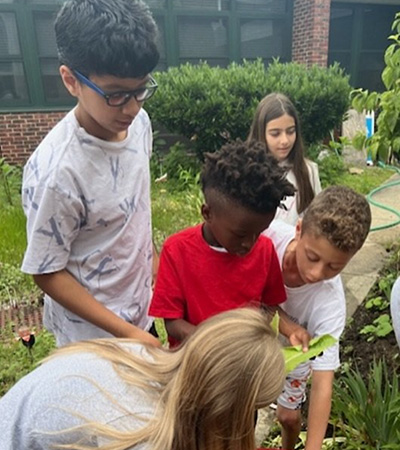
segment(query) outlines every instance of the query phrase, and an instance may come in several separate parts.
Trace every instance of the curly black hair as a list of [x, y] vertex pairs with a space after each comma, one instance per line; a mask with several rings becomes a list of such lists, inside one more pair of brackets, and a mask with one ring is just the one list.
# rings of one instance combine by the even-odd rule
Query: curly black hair
[[245, 142], [238, 140], [225, 144], [221, 149], [214, 153], [206, 153], [204, 166], [201, 175], [201, 183], [203, 192], [205, 196], [210, 189], [216, 190], [247, 209], [263, 214], [275, 211], [285, 197], [294, 195], [295, 189], [291, 183], [285, 179], [285, 170], [281, 168], [275, 158], [267, 153], [265, 145], [255, 141]]

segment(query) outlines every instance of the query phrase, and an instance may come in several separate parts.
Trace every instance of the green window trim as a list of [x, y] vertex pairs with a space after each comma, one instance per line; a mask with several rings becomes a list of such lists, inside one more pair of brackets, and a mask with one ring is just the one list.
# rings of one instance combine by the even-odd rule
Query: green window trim
[[[278, 57], [283, 61], [289, 61], [291, 57], [291, 44], [293, 0], [275, 0], [268, 2], [261, 0], [147, 0], [162, 35], [160, 49], [161, 58], [157, 70], [162, 70], [186, 61], [195, 63], [201, 60], [209, 60], [209, 64], [219, 64], [226, 65], [231, 62], [240, 62], [243, 58], [254, 60], [266, 44], [265, 54], [261, 55], [267, 65], [272, 57]], [[51, 54], [52, 49], [51, 40], [46, 38], [51, 34], [48, 24], [50, 15], [55, 15], [64, 0], [9, 0], [0, 4], [0, 19], [14, 15], [17, 28], [17, 37], [20, 50], [20, 55], [0, 54], [0, 112], [64, 111], [70, 109], [76, 101], [65, 92], [55, 66], [56, 56]], [[208, 55], [198, 46], [198, 54], [190, 54], [196, 50], [196, 44], [203, 28], [214, 31], [214, 45], [221, 47], [212, 49]], [[2, 83], [11, 86], [14, 93], [1, 94]], [[182, 37], [191, 38], [193, 31], [197, 31], [197, 41], [195, 36], [192, 40], [182, 43]], [[197, 24], [197, 29], [191, 28], [192, 23]], [[247, 33], [246, 41], [240, 34]], [[276, 10], [268, 11], [271, 4]], [[274, 44], [278, 37], [280, 41], [279, 45]]]

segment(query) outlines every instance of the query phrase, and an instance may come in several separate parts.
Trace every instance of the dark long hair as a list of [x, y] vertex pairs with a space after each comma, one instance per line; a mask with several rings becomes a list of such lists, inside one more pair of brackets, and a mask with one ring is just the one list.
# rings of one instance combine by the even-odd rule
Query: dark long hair
[[297, 201], [297, 210], [299, 214], [305, 210], [311, 202], [315, 195], [310, 180], [309, 173], [304, 154], [304, 148], [301, 135], [300, 125], [297, 112], [292, 102], [284, 95], [280, 93], [271, 93], [261, 100], [256, 110], [247, 141], [255, 140], [264, 143], [268, 147], [266, 141], [266, 127], [269, 122], [280, 117], [286, 113], [294, 119], [296, 128], [296, 139], [293, 147], [287, 159], [292, 169], [296, 179], [298, 192]]

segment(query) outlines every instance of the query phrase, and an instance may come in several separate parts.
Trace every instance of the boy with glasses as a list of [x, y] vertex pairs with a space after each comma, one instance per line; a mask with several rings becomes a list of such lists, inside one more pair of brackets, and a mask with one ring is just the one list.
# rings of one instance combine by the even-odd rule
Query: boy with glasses
[[77, 105], [45, 138], [29, 159], [24, 170], [23, 187], [23, 204], [27, 219], [28, 244], [21, 270], [33, 275], [35, 281], [45, 293], [44, 324], [55, 335], [58, 346], [80, 340], [111, 336], [137, 338], [158, 345], [158, 340], [146, 331], [151, 328], [152, 322], [147, 313], [152, 281], [152, 255], [149, 160], [152, 142], [150, 119], [141, 106], [155, 93], [157, 85], [150, 74], [160, 58], [156, 45], [157, 28], [146, 4], [132, 0], [69, 0], [63, 6], [56, 19], [55, 28], [62, 80], [69, 93], [77, 99]]

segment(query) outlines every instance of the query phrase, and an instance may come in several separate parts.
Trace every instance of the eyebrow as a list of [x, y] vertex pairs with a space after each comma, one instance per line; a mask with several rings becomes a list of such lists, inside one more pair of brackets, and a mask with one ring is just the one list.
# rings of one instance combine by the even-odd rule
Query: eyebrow
[[296, 125], [292, 125], [294, 126], [290, 126], [286, 128], [273, 128], [267, 130], [269, 131], [279, 131], [292, 129], [296, 129]]
[[144, 78], [143, 77], [143, 82], [136, 87], [135, 89], [127, 89], [127, 88], [117, 84], [108, 84], [100, 88], [106, 91], [125, 92], [135, 91], [135, 90], [143, 88], [145, 84], [149, 81], [150, 81], [150, 77], [148, 76]]

